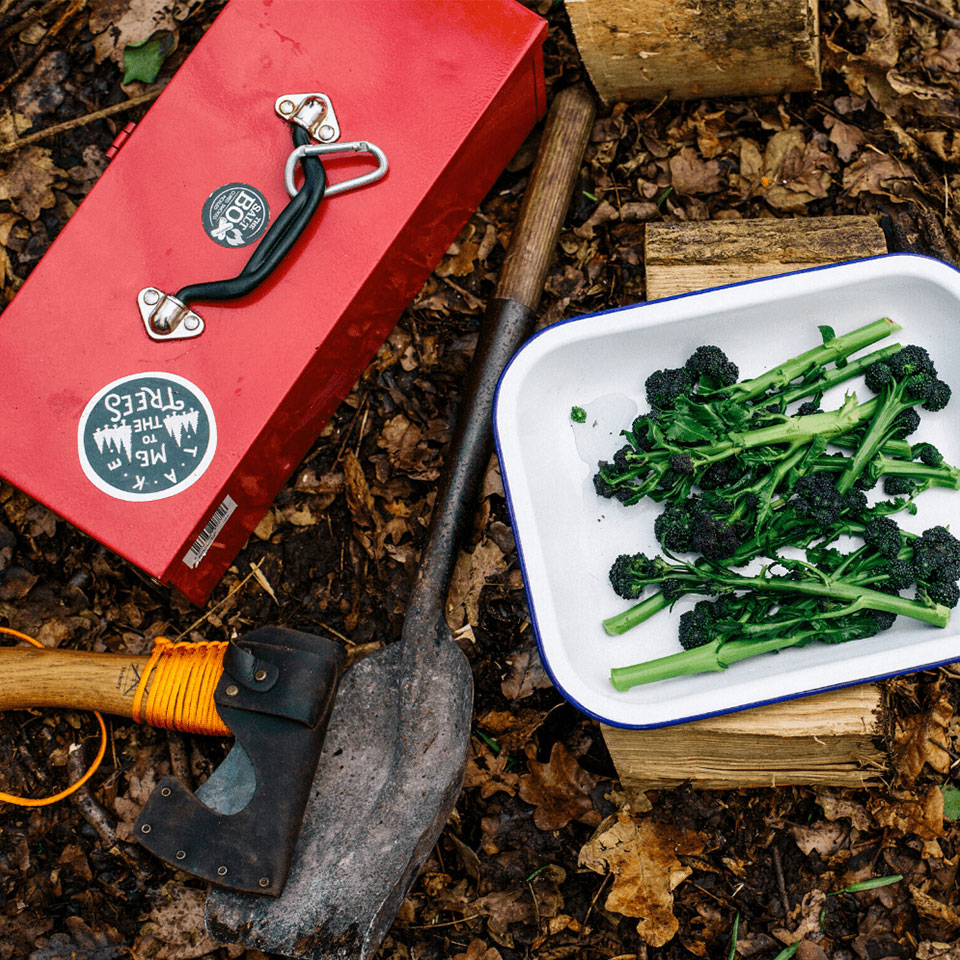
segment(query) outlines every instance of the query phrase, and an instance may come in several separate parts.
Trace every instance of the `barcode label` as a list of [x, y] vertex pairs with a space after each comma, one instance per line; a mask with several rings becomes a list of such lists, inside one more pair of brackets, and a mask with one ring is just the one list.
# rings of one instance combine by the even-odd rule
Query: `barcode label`
[[237, 503], [228, 495], [211, 517], [184, 557], [183, 562], [191, 569], [196, 568], [204, 557], [219, 533], [237, 507]]

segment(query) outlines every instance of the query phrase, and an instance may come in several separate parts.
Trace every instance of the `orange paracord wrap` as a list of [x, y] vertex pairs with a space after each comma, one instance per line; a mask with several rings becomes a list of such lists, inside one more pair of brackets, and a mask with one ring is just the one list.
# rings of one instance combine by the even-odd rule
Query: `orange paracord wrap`
[[138, 684], [132, 708], [132, 717], [137, 722], [145, 722], [153, 726], [190, 733], [227, 736], [232, 734], [218, 714], [213, 697], [223, 670], [223, 660], [227, 646], [227, 641], [173, 642], [163, 637], [157, 637], [151, 657]]

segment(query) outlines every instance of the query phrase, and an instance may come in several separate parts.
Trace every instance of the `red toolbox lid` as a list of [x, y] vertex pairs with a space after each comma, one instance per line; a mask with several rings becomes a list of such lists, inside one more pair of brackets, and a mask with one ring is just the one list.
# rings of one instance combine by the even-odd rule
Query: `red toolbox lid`
[[[7, 479], [154, 576], [175, 584], [197, 602], [206, 597], [329, 416], [542, 112], [544, 96], [540, 49], [546, 23], [512, 0], [365, 0], [232, 0], [122, 148], [2, 317], [0, 346], [6, 361], [0, 384], [1, 470]], [[172, 293], [186, 284], [236, 276], [267, 224], [250, 217], [242, 230], [203, 227], [205, 203], [228, 203], [237, 184], [246, 210], [264, 201], [272, 221], [287, 203], [283, 166], [292, 149], [290, 126], [274, 112], [278, 96], [318, 91], [330, 97], [344, 141], [369, 140], [386, 152], [390, 172], [376, 184], [324, 200], [286, 261], [252, 294], [232, 302], [191, 304], [206, 325], [198, 338], [158, 342], [147, 336], [136, 298], [145, 287]], [[371, 170], [369, 159], [346, 155], [323, 158], [331, 184]]]

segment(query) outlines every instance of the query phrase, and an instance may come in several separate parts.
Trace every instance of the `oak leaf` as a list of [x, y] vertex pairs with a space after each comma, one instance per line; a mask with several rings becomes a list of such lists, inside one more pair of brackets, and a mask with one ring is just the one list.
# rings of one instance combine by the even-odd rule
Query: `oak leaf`
[[898, 716], [893, 749], [895, 765], [903, 781], [908, 785], [913, 783], [927, 764], [938, 773], [946, 773], [950, 770], [951, 757], [948, 751], [948, 736], [947, 729], [954, 712], [948, 695], [942, 692], [940, 682], [936, 681], [923, 688], [923, 708], [912, 716]]
[[546, 689], [552, 685], [535, 645], [513, 652], [507, 660], [508, 671], [501, 684], [501, 692], [508, 700], [516, 700], [531, 696], [536, 689]]
[[684, 147], [669, 159], [669, 167], [672, 185], [677, 194], [684, 195], [710, 194], [720, 190], [720, 165], [716, 160], [703, 161], [693, 147]]
[[511, 759], [506, 750], [496, 754], [487, 744], [472, 737], [464, 778], [464, 789], [480, 788], [480, 795], [483, 800], [498, 792], [503, 792], [510, 796], [515, 796], [520, 778], [518, 774], [508, 771], [507, 767]]
[[522, 800], [536, 806], [532, 821], [540, 830], [558, 830], [574, 819], [592, 826], [599, 824], [601, 817], [594, 808], [590, 793], [599, 781], [596, 777], [581, 768], [575, 757], [559, 742], [554, 742], [548, 763], [535, 761], [536, 747], [531, 744], [528, 748], [528, 773], [520, 779], [519, 795]]
[[583, 846], [579, 855], [579, 865], [600, 874], [610, 873], [614, 878], [604, 906], [607, 911], [638, 919], [637, 932], [646, 945], [659, 947], [671, 941], [680, 926], [673, 912], [673, 891], [693, 870], [680, 864], [679, 855], [699, 855], [705, 849], [705, 838], [696, 832], [677, 826], [658, 823], [646, 817], [641, 819], [633, 817], [627, 807], [603, 822], [594, 837]]
[[195, 960], [218, 949], [219, 944], [207, 934], [204, 923], [204, 903], [206, 895], [203, 890], [185, 887], [172, 881], [163, 886], [158, 903], [151, 912], [148, 921], [143, 924], [133, 947], [133, 960]]
[[37, 220], [42, 210], [54, 208], [56, 201], [52, 186], [65, 175], [54, 163], [49, 149], [29, 145], [18, 152], [0, 177], [0, 200], [9, 200], [13, 209], [31, 221]]
[[466, 623], [473, 625], [478, 624], [480, 595], [489, 577], [505, 570], [507, 565], [503, 552], [492, 539], [484, 539], [471, 551], [460, 551], [451, 579], [446, 606], [446, 620], [450, 629], [455, 632]]

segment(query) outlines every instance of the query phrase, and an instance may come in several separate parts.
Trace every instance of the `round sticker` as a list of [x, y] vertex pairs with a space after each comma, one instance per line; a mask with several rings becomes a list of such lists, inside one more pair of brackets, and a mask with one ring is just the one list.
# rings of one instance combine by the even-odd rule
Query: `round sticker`
[[102, 388], [88, 403], [80, 419], [78, 430], [79, 458], [86, 477], [102, 491], [118, 499], [129, 501], [154, 501], [178, 494], [199, 479], [213, 458], [217, 439], [214, 415], [209, 401], [199, 388], [185, 379], [171, 373], [151, 372], [122, 377]]
[[242, 183], [232, 183], [219, 187], [205, 201], [202, 212], [203, 227], [208, 236], [217, 243], [226, 247], [236, 247], [249, 245], [259, 239], [266, 229], [269, 221], [269, 209], [265, 196], [258, 190], [250, 185]]

